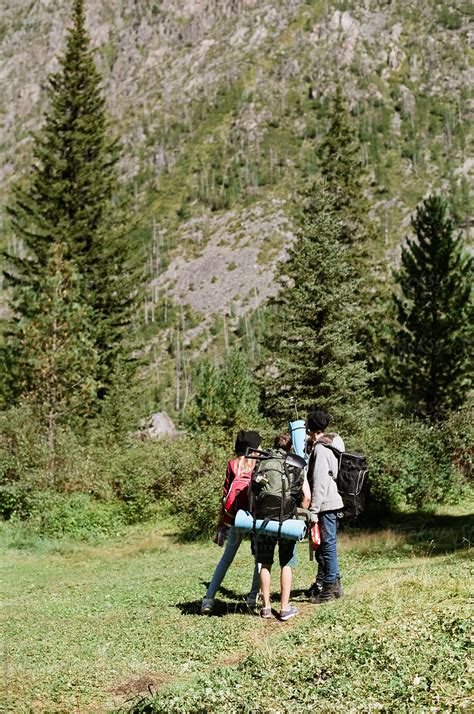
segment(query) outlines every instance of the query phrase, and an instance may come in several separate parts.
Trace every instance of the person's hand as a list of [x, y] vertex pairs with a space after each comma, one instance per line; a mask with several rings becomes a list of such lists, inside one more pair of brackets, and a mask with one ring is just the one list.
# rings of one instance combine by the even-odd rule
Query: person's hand
[[217, 544], [219, 547], [223, 547], [225, 541], [227, 536], [227, 528], [224, 526], [217, 529], [213, 542]]

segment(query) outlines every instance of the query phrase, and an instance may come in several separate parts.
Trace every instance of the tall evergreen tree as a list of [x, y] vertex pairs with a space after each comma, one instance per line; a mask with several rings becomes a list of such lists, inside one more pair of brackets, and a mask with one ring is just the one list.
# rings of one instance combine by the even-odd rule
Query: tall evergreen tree
[[357, 243], [365, 242], [373, 236], [374, 228], [368, 219], [369, 204], [364, 192], [365, 171], [362, 163], [360, 143], [354, 122], [350, 114], [341, 86], [339, 84], [330, 105], [330, 120], [328, 130], [318, 149], [321, 171], [326, 186], [333, 199], [334, 210], [339, 213], [339, 217], [342, 223], [340, 240], [354, 247]]
[[259, 412], [259, 392], [253, 376], [252, 370], [247, 356], [239, 350], [234, 348], [227, 353], [223, 365], [218, 367], [210, 360], [206, 360], [201, 367], [197, 381], [196, 392], [187, 412], [186, 419], [187, 426], [192, 430], [199, 431], [206, 429], [219, 428], [228, 433], [232, 433], [242, 428], [254, 428], [261, 419]]
[[354, 307], [354, 284], [348, 262], [348, 250], [341, 242], [343, 227], [329, 198], [324, 195], [311, 200], [304, 214], [302, 224], [295, 243], [290, 250], [289, 260], [281, 265], [279, 279], [282, 288], [273, 302], [274, 317], [266, 342], [268, 357], [264, 375], [264, 404], [267, 414], [284, 422], [292, 413], [293, 398], [303, 410], [316, 403], [327, 409], [341, 421], [350, 427], [360, 417], [367, 399], [368, 377], [365, 364], [358, 356], [358, 346], [355, 337], [358, 325], [357, 312]]
[[325, 137], [319, 148], [319, 152], [321, 163], [321, 170], [334, 199], [334, 210], [339, 211], [346, 208], [353, 211], [361, 196], [361, 180], [363, 173], [360, 147], [356, 131], [348, 110], [346, 101], [340, 85], [338, 85], [334, 96], [331, 102], [329, 127]]
[[363, 314], [371, 314], [371, 320], [362, 320], [357, 337], [361, 352], [365, 357], [369, 370], [375, 378], [371, 380], [373, 389], [380, 390], [383, 372], [382, 328], [388, 305], [391, 299], [386, 261], [379, 248], [378, 227], [370, 216], [370, 204], [366, 194], [367, 182], [367, 172], [362, 162], [362, 150], [355, 120], [351, 115], [342, 88], [339, 84], [331, 101], [329, 128], [319, 147], [319, 158], [326, 189], [333, 198], [335, 210], [342, 224], [340, 240], [350, 248], [350, 264], [358, 278], [356, 287], [357, 301]]
[[22, 390], [40, 413], [47, 431], [50, 456], [54, 457], [56, 429], [63, 422], [73, 422], [76, 417], [83, 417], [89, 415], [96, 395], [97, 383], [95, 378], [98, 356], [95, 346], [92, 309], [81, 302], [78, 276], [73, 264], [64, 259], [60, 243], [52, 243], [41, 288], [37, 293], [31, 288], [22, 292], [23, 299], [27, 299], [28, 304], [17, 324], [16, 336], [20, 346], [19, 377]]
[[393, 384], [409, 409], [433, 421], [443, 417], [449, 410], [457, 408], [465, 401], [472, 384], [472, 358], [474, 336], [472, 290], [474, 271], [474, 259], [463, 251], [462, 236], [455, 233], [445, 200], [439, 196], [431, 196], [420, 205], [411, 223], [417, 239], [408, 239], [402, 250], [401, 267], [395, 278], [400, 292], [394, 296], [397, 315], [397, 324], [393, 338], [390, 369]]
[[[124, 337], [130, 320], [131, 294], [129, 263], [129, 249], [119, 208], [113, 205], [118, 190], [116, 171], [118, 152], [116, 142], [109, 138], [104, 99], [100, 89], [100, 77], [96, 69], [85, 26], [84, 0], [73, 0], [72, 25], [68, 33], [65, 52], [60, 59], [60, 71], [48, 77], [47, 92], [49, 103], [43, 127], [34, 144], [34, 161], [25, 187], [16, 186], [14, 200], [9, 211], [14, 232], [24, 245], [24, 256], [7, 254], [6, 282], [12, 287], [13, 324], [24, 316], [31, 318], [38, 305], [23, 297], [44, 290], [52, 246], [57, 244], [66, 263], [73, 261], [77, 272], [81, 303], [91, 309], [94, 323], [95, 346], [98, 356], [95, 378], [98, 385], [98, 395], [103, 396], [112, 380], [119, 356], [124, 349]], [[18, 357], [21, 341], [15, 338], [16, 330], [12, 329], [7, 340], [13, 364]]]

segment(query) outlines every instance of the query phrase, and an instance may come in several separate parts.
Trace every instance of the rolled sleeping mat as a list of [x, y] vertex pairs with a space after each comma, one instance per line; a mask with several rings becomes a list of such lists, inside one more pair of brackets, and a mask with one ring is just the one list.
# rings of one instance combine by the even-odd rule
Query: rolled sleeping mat
[[306, 460], [308, 455], [305, 453], [306, 431], [305, 424], [304, 420], [296, 420], [288, 424], [292, 439], [293, 443], [293, 447], [296, 454]]
[[[281, 529], [280, 536], [286, 539], [298, 541], [302, 541], [305, 537], [307, 528], [304, 520], [288, 519], [281, 524]], [[237, 530], [242, 531], [252, 531], [254, 526], [252, 513], [240, 509], [236, 515], [234, 525]], [[280, 525], [279, 521], [269, 521], [265, 523], [262, 519], [256, 519], [256, 531], [265, 533], [278, 535]]]

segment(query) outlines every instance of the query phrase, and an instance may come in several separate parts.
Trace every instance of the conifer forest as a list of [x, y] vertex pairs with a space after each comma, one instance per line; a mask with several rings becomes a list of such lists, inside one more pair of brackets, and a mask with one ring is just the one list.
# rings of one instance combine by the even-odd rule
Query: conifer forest
[[[473, 310], [472, 7], [468, 2], [433, 0], [105, 0], [5, 0], [0, 13], [1, 100], [0, 185], [0, 540], [5, 563], [2, 712], [309, 712], [460, 712], [469, 710], [467, 580], [473, 533]], [[300, 547], [293, 588], [303, 603], [293, 626], [270, 625], [243, 612], [232, 596], [243, 593], [252, 567], [250, 552], [241, 556], [221, 593], [220, 617], [200, 617], [200, 599], [220, 553], [212, 543], [226, 469], [238, 430], [258, 430], [266, 446], [295, 419], [303, 419], [315, 405], [329, 413], [348, 450], [365, 453], [370, 473], [370, 502], [360, 520], [341, 531], [346, 597], [335, 605], [312, 608], [303, 601], [312, 576], [305, 548]]]

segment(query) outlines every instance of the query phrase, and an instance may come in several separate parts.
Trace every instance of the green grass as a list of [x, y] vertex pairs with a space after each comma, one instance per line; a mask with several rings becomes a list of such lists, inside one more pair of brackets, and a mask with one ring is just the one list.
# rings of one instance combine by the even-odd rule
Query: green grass
[[319, 609], [304, 600], [303, 591], [312, 579], [314, 565], [308, 562], [306, 547], [299, 546], [299, 565], [295, 572], [293, 600], [301, 607], [301, 616], [289, 623], [265, 622], [247, 613], [240, 603], [250, 581], [252, 565], [248, 545], [244, 544], [225, 580], [216, 617], [205, 618], [198, 615], [200, 599], [221, 551], [211, 543], [177, 544], [172, 522], [164, 520], [153, 526], [128, 528], [121, 537], [91, 546], [58, 541], [31, 541], [29, 551], [12, 547], [11, 528], [2, 528], [3, 651], [6, 689], [2, 698], [5, 712], [106, 712], [144, 699], [152, 690], [157, 698], [136, 705], [135, 711], [164, 712], [286, 712], [468, 711], [468, 686], [465, 662], [468, 638], [467, 618], [469, 549], [472, 532], [467, 509], [422, 519], [404, 514], [397, 525], [377, 532], [342, 534], [340, 540], [341, 566], [347, 598]]

